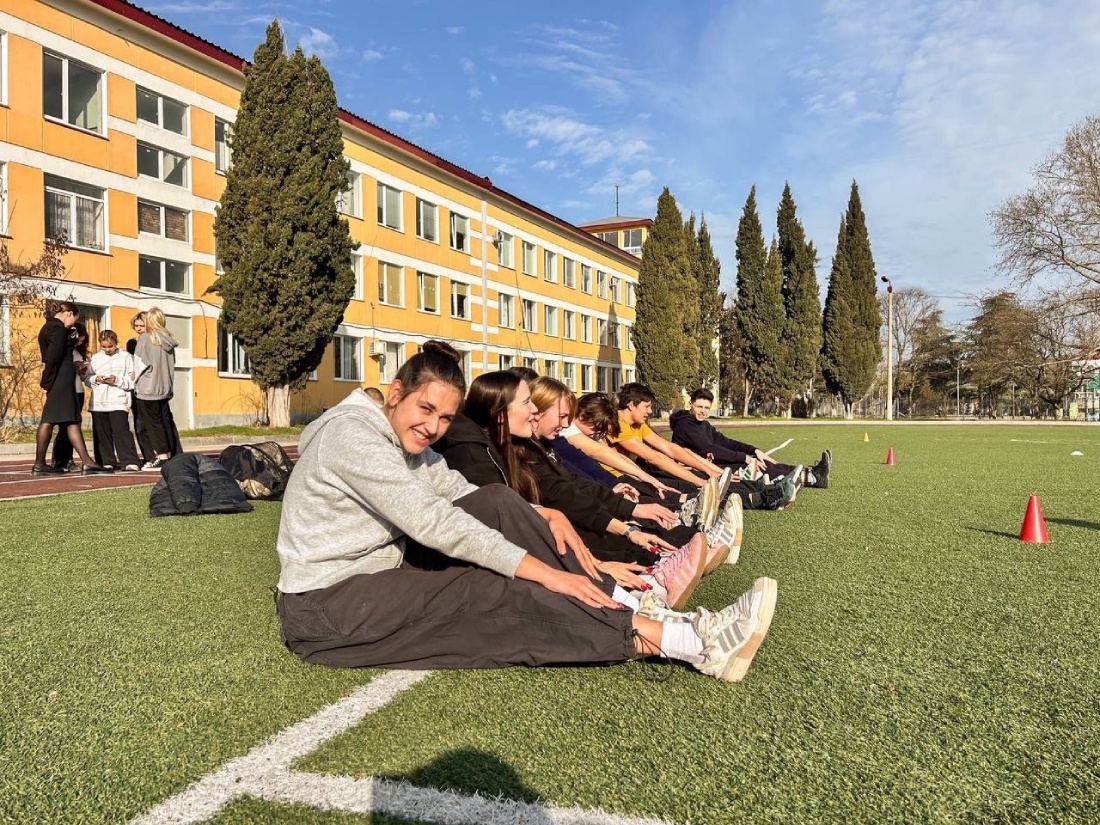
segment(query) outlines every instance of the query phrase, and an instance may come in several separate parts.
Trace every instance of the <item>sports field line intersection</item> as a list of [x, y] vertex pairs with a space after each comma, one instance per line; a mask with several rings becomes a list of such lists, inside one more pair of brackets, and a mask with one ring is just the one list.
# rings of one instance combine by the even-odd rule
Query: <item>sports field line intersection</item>
[[629, 817], [575, 807], [567, 808], [416, 787], [407, 783], [371, 777], [332, 776], [290, 771], [290, 765], [388, 704], [393, 698], [431, 676], [434, 671], [389, 671], [303, 721], [298, 722], [133, 820], [131, 825], [183, 825], [207, 821], [235, 798], [252, 797], [275, 803], [289, 803], [355, 814], [382, 813], [449, 825], [490, 825], [494, 823], [528, 823], [535, 825], [671, 825], [667, 820], [647, 817]]

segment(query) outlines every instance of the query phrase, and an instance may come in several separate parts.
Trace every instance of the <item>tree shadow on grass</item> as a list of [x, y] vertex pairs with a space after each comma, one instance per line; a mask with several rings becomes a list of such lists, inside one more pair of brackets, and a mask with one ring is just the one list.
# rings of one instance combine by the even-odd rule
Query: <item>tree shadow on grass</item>
[[536, 791], [526, 786], [513, 768], [496, 755], [472, 748], [464, 748], [446, 753], [425, 766], [404, 775], [384, 777], [397, 781], [404, 780], [418, 787], [444, 789], [467, 795], [477, 794], [484, 798], [504, 797], [508, 799], [526, 803], [538, 803], [541, 797]]
[[1100, 523], [1077, 519], [1046, 517], [1046, 521], [1068, 526], [1094, 530], [1100, 530]]

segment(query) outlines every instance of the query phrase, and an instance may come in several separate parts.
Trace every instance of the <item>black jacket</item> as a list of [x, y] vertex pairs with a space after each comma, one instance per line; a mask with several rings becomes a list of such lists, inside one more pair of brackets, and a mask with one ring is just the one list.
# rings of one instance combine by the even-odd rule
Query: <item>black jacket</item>
[[43, 367], [40, 387], [49, 392], [52, 388], [62, 364], [66, 359], [71, 360], [72, 356], [72, 340], [70, 336], [70, 331], [59, 319], [51, 317], [45, 322], [38, 335], [38, 339]]
[[161, 470], [162, 477], [154, 487], [150, 495], [150, 517], [180, 515], [252, 512], [253, 506], [247, 501], [235, 478], [215, 459], [195, 453], [181, 453], [165, 463]]
[[672, 442], [703, 457], [712, 454], [715, 462], [724, 465], [745, 466], [747, 456], [753, 455], [757, 448], [752, 445], [729, 438], [719, 432], [708, 421], [698, 421], [689, 410], [677, 410], [670, 414], [669, 422], [672, 433]]
[[612, 518], [627, 520], [631, 518], [636, 505], [606, 486], [572, 473], [559, 461], [552, 451], [552, 447], [545, 442], [540, 442], [547, 453], [540, 452], [535, 446], [528, 449], [532, 460], [527, 463], [538, 484], [541, 504], [562, 511], [576, 525], [600, 534], [605, 533]]
[[450, 468], [459, 472], [471, 483], [479, 487], [496, 483], [508, 485], [503, 458], [484, 432], [474, 421], [460, 413], [452, 422], [445, 436], [432, 445], [432, 449], [444, 458]]

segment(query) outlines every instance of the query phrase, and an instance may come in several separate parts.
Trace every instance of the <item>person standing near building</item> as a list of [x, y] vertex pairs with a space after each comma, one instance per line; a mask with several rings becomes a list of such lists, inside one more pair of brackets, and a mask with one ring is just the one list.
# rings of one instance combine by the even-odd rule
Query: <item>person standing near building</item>
[[145, 331], [139, 335], [135, 349], [135, 357], [145, 363], [145, 369], [138, 375], [135, 388], [135, 405], [139, 441], [151, 451], [142, 470], [158, 471], [168, 459], [179, 452], [179, 437], [170, 408], [170, 400], [173, 396], [176, 341], [165, 327], [165, 317], [159, 308], [154, 307], [145, 312]]
[[137, 471], [141, 467], [129, 426], [129, 412], [134, 381], [135, 368], [133, 356], [118, 347], [118, 335], [111, 330], [103, 330], [99, 336], [100, 349], [90, 358], [90, 367], [84, 382], [93, 390], [89, 408], [92, 413], [94, 454], [98, 463], [129, 471]]
[[[81, 435], [83, 438], [82, 420], [85, 398], [85, 387], [84, 378], [89, 368], [88, 339], [88, 331], [85, 325], [78, 320], [69, 331], [72, 347], [72, 356], [75, 372], [76, 409], [81, 416]], [[74, 472], [80, 469], [73, 461], [74, 447], [66, 431], [60, 427], [54, 439], [52, 454], [52, 465], [60, 472]], [[96, 464], [102, 464], [98, 457], [94, 455]]]

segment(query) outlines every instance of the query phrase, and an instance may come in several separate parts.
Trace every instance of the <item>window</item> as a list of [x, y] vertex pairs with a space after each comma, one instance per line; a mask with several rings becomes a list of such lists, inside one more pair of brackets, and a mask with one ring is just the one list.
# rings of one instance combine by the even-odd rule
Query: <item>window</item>
[[607, 299], [607, 273], [603, 271], [597, 270], [597, 293], [599, 298], [603, 299]]
[[567, 340], [576, 340], [575, 317], [575, 312], [570, 310], [563, 310], [563, 337]]
[[502, 371], [509, 369], [513, 366], [514, 362], [513, 356], [501, 354], [499, 357], [499, 370]]
[[43, 112], [45, 117], [63, 122], [76, 127], [97, 133], [103, 134], [103, 116], [102, 73], [66, 58], [43, 51]]
[[392, 342], [383, 342], [385, 352], [381, 356], [379, 364], [380, 380], [381, 383], [389, 383], [395, 378], [396, 373], [402, 362], [403, 348], [403, 344]]
[[452, 282], [451, 289], [451, 314], [455, 318], [470, 320], [469, 285], [462, 283]]
[[524, 274], [537, 277], [536, 249], [535, 245], [523, 240], [522, 247], [523, 260], [522, 261]]
[[5, 31], [0, 31], [0, 105], [6, 105], [8, 94], [7, 81], [8, 77], [7, 70], [7, 35]]
[[401, 201], [402, 197], [402, 192], [379, 182], [377, 188], [377, 211], [379, 224], [398, 231], [402, 231]]
[[597, 326], [597, 340], [599, 345], [604, 346], [608, 345], [608, 321], [605, 319], [598, 319]]
[[609, 367], [597, 367], [597, 391], [599, 392], [608, 393], [612, 391], [610, 385]]
[[635, 286], [632, 282], [628, 282], [626, 290], [626, 299], [627, 306], [633, 307], [636, 303], [636, 290]]
[[606, 242], [617, 246], [618, 240], [618, 231], [609, 231], [607, 232], [600, 232], [596, 233], [596, 237]]
[[617, 388], [621, 388], [622, 384], [622, 373], [621, 368], [613, 367], [610, 370], [610, 386], [613, 391], [617, 391]]
[[379, 302], [386, 305], [395, 306], [404, 306], [403, 286], [403, 271], [401, 267], [382, 261], [378, 261], [378, 282]]
[[136, 90], [137, 119], [145, 121], [180, 135], [187, 135], [187, 107], [183, 104], [138, 86]]
[[591, 365], [585, 364], [581, 366], [581, 392], [588, 392], [592, 390], [592, 369]]
[[498, 265], [503, 267], [514, 268], [514, 236], [503, 232], [498, 232], [499, 239], [498, 248]]
[[[8, 217], [7, 202], [7, 164], [0, 162], [0, 235], [7, 234], [7, 221]], [[0, 44], [2, 44], [2, 33], [0, 33]], [[0, 54], [0, 61], [4, 56]]]
[[231, 165], [231, 150], [229, 144], [232, 126], [227, 122], [215, 118], [215, 171], [222, 174], [226, 174]]
[[243, 347], [232, 334], [228, 333], [220, 321], [217, 325], [218, 339], [218, 374], [246, 377], [250, 377], [250, 362]]
[[362, 381], [361, 349], [362, 339], [351, 336], [337, 335], [333, 337], [334, 359], [334, 377], [338, 380]]
[[562, 380], [570, 389], [575, 391], [577, 389], [576, 384], [575, 364], [566, 360], [563, 364], [563, 369]]
[[543, 363], [544, 365], [542, 374], [548, 378], [555, 379], [557, 378], [557, 362], [546, 358]]
[[531, 300], [524, 299], [522, 302], [522, 329], [528, 332], [537, 332], [537, 324], [536, 303]]
[[573, 259], [567, 257], [563, 257], [562, 262], [562, 281], [564, 286], [571, 289], [575, 287], [575, 263]]
[[634, 351], [634, 346], [632, 334], [632, 326], [624, 325], [625, 344], [628, 351]]
[[138, 200], [138, 232], [150, 234], [174, 240], [187, 241], [189, 237], [188, 226], [188, 212], [159, 204]]
[[418, 309], [425, 312], [434, 313], [439, 313], [438, 288], [438, 276], [431, 274], [422, 272], [418, 272]]
[[499, 315], [498, 326], [502, 328], [512, 329], [515, 327], [514, 310], [514, 300], [512, 295], [500, 294], [498, 298], [499, 310]]
[[587, 294], [592, 294], [592, 270], [590, 266], [586, 265], [581, 265], [581, 291]]
[[188, 290], [188, 264], [181, 262], [167, 260], [145, 256], [139, 256], [139, 288], [143, 289], [180, 294], [185, 294]]
[[620, 344], [619, 335], [619, 326], [617, 322], [609, 319], [607, 323], [608, 344], [615, 348], [619, 348]]
[[557, 277], [556, 270], [556, 254], [548, 250], [544, 250], [544, 280], [548, 282], [556, 282]]
[[347, 177], [348, 189], [338, 194], [336, 202], [338, 212], [357, 218], [362, 218], [360, 190], [360, 174], [349, 170]]
[[364, 282], [363, 275], [364, 271], [363, 262], [363, 256], [354, 252], [351, 255], [351, 261], [354, 278], [354, 287], [352, 299], [362, 301], [364, 298]]
[[86, 249], [105, 250], [105, 213], [104, 190], [49, 175], [45, 175], [45, 221], [47, 237], [54, 239], [63, 238], [69, 246]]
[[544, 306], [544, 333], [548, 336], [557, 337], [557, 319], [558, 311], [556, 307], [548, 306]]
[[610, 279], [610, 293], [612, 302], [616, 303], [620, 303], [620, 281], [618, 277], [612, 276]]
[[528, 368], [537, 371], [538, 365], [537, 358], [531, 357], [523, 357], [523, 365]]
[[438, 242], [437, 216], [438, 206], [417, 197], [416, 202], [416, 236], [431, 242]]
[[469, 219], [465, 216], [457, 214], [452, 212], [450, 216], [450, 244], [452, 249], [467, 253], [469, 252]]
[[137, 146], [137, 166], [139, 175], [154, 178], [169, 184], [183, 187], [187, 187], [187, 159], [171, 151], [147, 144], [138, 141]]
[[592, 343], [592, 318], [589, 316], [581, 314], [581, 326], [582, 342], [587, 343]]
[[642, 250], [642, 228], [631, 229], [623, 230], [623, 241], [622, 248], [629, 253], [636, 255], [640, 255]]

